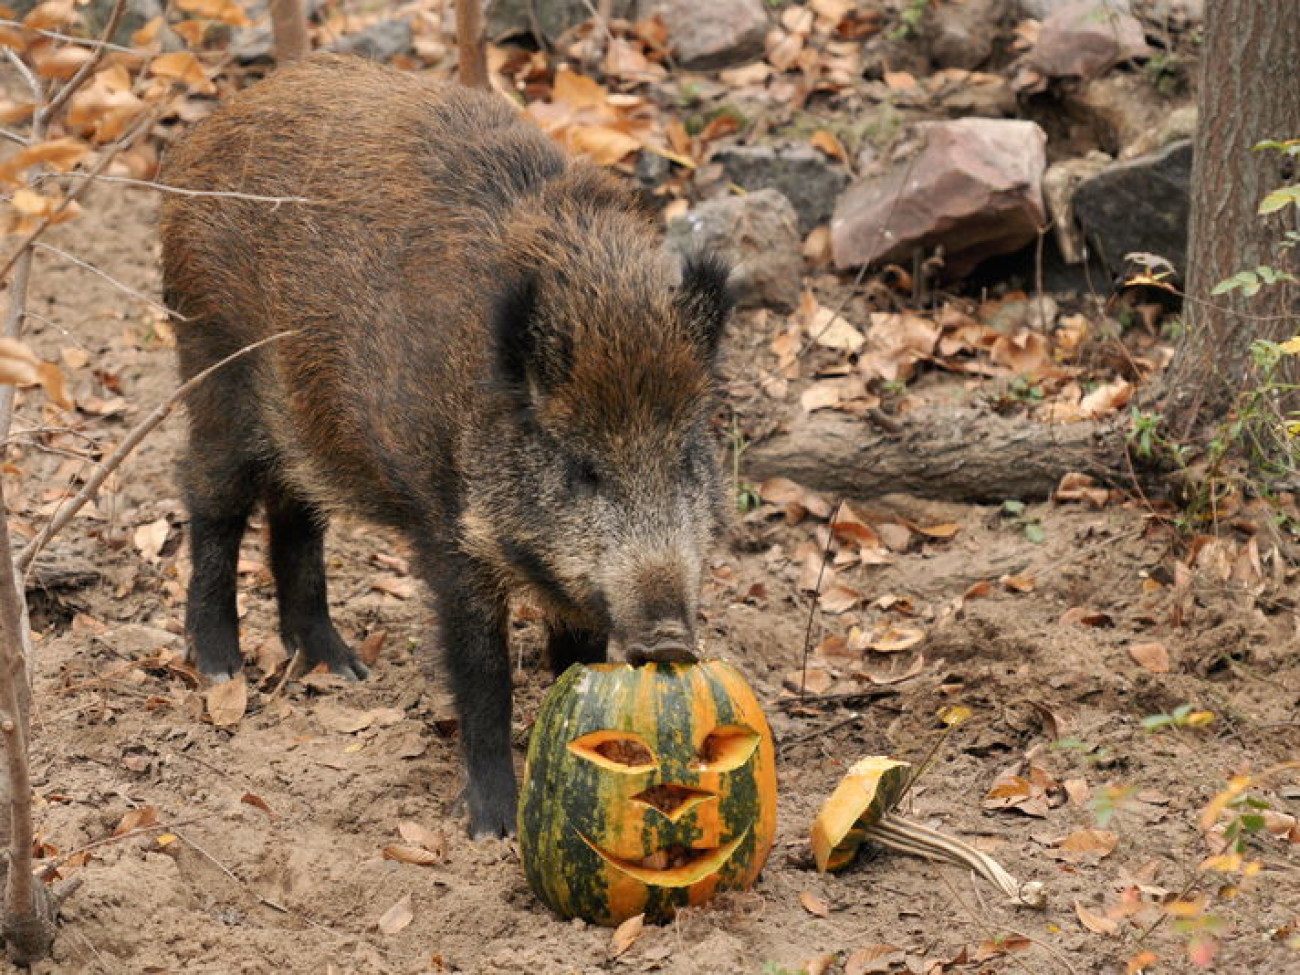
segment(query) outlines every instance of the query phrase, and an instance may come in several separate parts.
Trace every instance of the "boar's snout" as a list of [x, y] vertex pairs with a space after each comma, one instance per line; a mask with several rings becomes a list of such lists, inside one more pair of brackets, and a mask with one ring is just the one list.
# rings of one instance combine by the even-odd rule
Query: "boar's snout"
[[649, 662], [670, 663], [690, 663], [696, 661], [694, 632], [680, 620], [661, 620], [648, 631], [627, 642], [625, 655], [628, 662], [637, 665]]

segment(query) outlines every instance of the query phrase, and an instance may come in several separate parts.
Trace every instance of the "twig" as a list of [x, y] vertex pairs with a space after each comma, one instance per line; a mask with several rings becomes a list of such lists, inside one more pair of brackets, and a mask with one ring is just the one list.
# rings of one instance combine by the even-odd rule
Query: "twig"
[[834, 527], [843, 503], [843, 498], [836, 502], [828, 521], [828, 534], [811, 599], [803, 646], [799, 692], [800, 699], [805, 698], [808, 660], [810, 656], [812, 631], [825, 570], [829, 561], [834, 537]]
[[59, 174], [49, 174], [49, 178], [77, 178], [106, 183], [116, 183], [189, 197], [205, 197], [234, 199], [275, 204], [293, 203], [312, 204], [319, 202], [310, 198], [291, 196], [282, 197], [248, 194], [235, 191], [200, 190], [173, 186], [157, 182], [126, 177], [83, 172], [70, 172]]
[[28, 27], [17, 21], [0, 18], [0, 26], [4, 26], [27, 31], [51, 39], [71, 43], [90, 48], [101, 48], [111, 51], [143, 57], [147, 57], [156, 52], [139, 48], [134, 48], [116, 44], [106, 41], [74, 36], [46, 29], [36, 29]]
[[33, 244], [34, 248], [49, 252], [73, 264], [98, 276], [120, 291], [147, 304], [155, 309], [170, 315], [172, 314], [166, 307], [155, 299], [119, 281], [101, 269], [55, 246], [38, 242]]
[[172, 831], [178, 827], [195, 824], [211, 817], [209, 814], [171, 823], [158, 823], [136, 827], [123, 833], [102, 838], [60, 855], [41, 867], [40, 876], [42, 880], [52, 876], [57, 869], [82, 854], [153, 832], [161, 832]]
[[175, 390], [169, 398], [158, 406], [131, 430], [115, 450], [102, 462], [77, 495], [61, 508], [19, 555], [16, 561], [19, 571], [25, 573], [36, 556], [48, 541], [71, 521], [80, 509], [93, 498], [104, 482], [151, 431], [170, 415], [191, 391], [215, 372], [237, 359], [276, 341], [299, 333], [295, 330], [278, 333], [242, 348], [198, 373]]
[[31, 245], [43, 234], [64, 211], [82, 195], [93, 179], [103, 172], [117, 155], [154, 124], [162, 113], [162, 108], [156, 108], [143, 114], [137, 123], [124, 135], [102, 154], [89, 174], [90, 178], [73, 189], [19, 243], [17, 247], [0, 268], [0, 279], [4, 278], [17, 263], [23, 254], [30, 252]]
[[44, 88], [29, 67], [12, 48], [5, 47], [2, 52], [23, 78], [34, 98], [38, 101], [44, 100]]
[[[92, 55], [44, 107], [37, 111], [33, 125], [33, 139], [38, 142], [44, 137], [44, 130], [71, 97], [99, 66], [107, 52], [103, 46], [98, 46]], [[101, 41], [108, 41], [115, 33], [122, 19], [126, 6], [126, 0], [115, 0], [114, 6], [110, 14], [101, 37]], [[36, 136], [39, 128], [40, 135]]]
[[19, 133], [13, 131], [6, 128], [0, 127], [0, 137], [21, 146], [26, 146], [30, 144], [30, 140]]
[[[987, 935], [993, 930], [999, 930], [1023, 939], [1038, 947], [1058, 961], [1070, 975], [1078, 975], [1077, 971], [1064, 954], [1054, 947], [1023, 932], [993, 921], [971, 910], [946, 877], [940, 875], [940, 879], [948, 889], [953, 898], [964, 911], [978, 924], [984, 927]], [[1026, 967], [1011, 955], [1007, 956], [1020, 967]], [[976, 890], [975, 894], [978, 903], [979, 894]]]
[[803, 705], [856, 702], [867, 703], [878, 698], [896, 696], [899, 692], [895, 689], [878, 687], [859, 691], [831, 694], [799, 696], [777, 699], [775, 706], [784, 710]]
[[173, 831], [179, 839], [214, 865], [244, 890], [256, 898], [259, 903], [285, 914], [294, 914], [289, 908], [258, 893], [254, 889], [235, 874], [223, 863], [192, 840], [178, 831]]

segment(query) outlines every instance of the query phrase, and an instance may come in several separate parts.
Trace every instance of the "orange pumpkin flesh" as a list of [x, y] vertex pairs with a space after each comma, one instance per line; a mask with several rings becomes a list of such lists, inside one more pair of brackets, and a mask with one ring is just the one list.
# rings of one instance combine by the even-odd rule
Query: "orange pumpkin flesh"
[[865, 829], [877, 822], [896, 804], [907, 784], [909, 763], [883, 757], [867, 757], [855, 763], [823, 806], [812, 826], [811, 841], [817, 868], [822, 872], [838, 870], [852, 861], [863, 843], [868, 839]]
[[688, 665], [614, 664], [572, 667], [558, 680], [544, 702], [533, 731], [520, 799], [519, 830], [521, 859], [533, 890], [558, 914], [613, 925], [642, 912], [651, 920], [668, 920], [680, 906], [701, 904], [719, 890], [745, 889], [757, 878], [774, 839], [776, 806], [774, 752], [770, 731], [760, 706], [739, 674], [724, 662], [710, 661]]

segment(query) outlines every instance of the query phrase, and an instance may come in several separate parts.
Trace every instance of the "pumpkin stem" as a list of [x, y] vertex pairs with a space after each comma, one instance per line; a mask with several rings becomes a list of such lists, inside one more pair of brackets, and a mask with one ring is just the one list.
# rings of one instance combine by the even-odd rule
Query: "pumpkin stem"
[[956, 838], [894, 813], [885, 813], [879, 821], [871, 825], [862, 824], [868, 840], [894, 850], [925, 858], [943, 860], [967, 866], [996, 886], [1008, 897], [1019, 904], [1038, 909], [1046, 907], [1046, 895], [1043, 885], [1038, 882], [1020, 883], [989, 855]]

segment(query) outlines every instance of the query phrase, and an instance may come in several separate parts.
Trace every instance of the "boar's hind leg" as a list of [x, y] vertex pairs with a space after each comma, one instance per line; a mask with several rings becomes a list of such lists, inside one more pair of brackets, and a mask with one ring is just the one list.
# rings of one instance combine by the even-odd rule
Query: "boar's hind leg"
[[557, 626], [551, 630], [548, 639], [547, 656], [553, 673], [558, 676], [575, 663], [588, 664], [601, 663], [607, 660], [608, 635], [594, 632]]
[[279, 603], [281, 638], [290, 657], [301, 650], [310, 668], [324, 662], [333, 673], [348, 679], [364, 679], [369, 672], [348, 648], [335, 629], [329, 617], [323, 548], [325, 521], [323, 514], [279, 485], [271, 485], [267, 491], [266, 502], [270, 534], [270, 560]]
[[506, 633], [507, 612], [502, 596], [489, 584], [475, 585], [473, 567], [463, 559], [453, 557], [441, 561], [434, 587], [444, 652], [460, 721], [460, 728], [468, 778], [466, 793], [471, 837], [511, 835], [515, 832], [516, 787], [511, 747], [511, 675]]
[[213, 429], [214, 411], [192, 410], [190, 447], [182, 474], [190, 517], [189, 528], [193, 569], [187, 598], [185, 628], [189, 654], [199, 671], [217, 680], [227, 679], [242, 671], [243, 660], [239, 648], [236, 597], [237, 565], [241, 540], [259, 492], [261, 473], [256, 463], [232, 447], [223, 430]]

